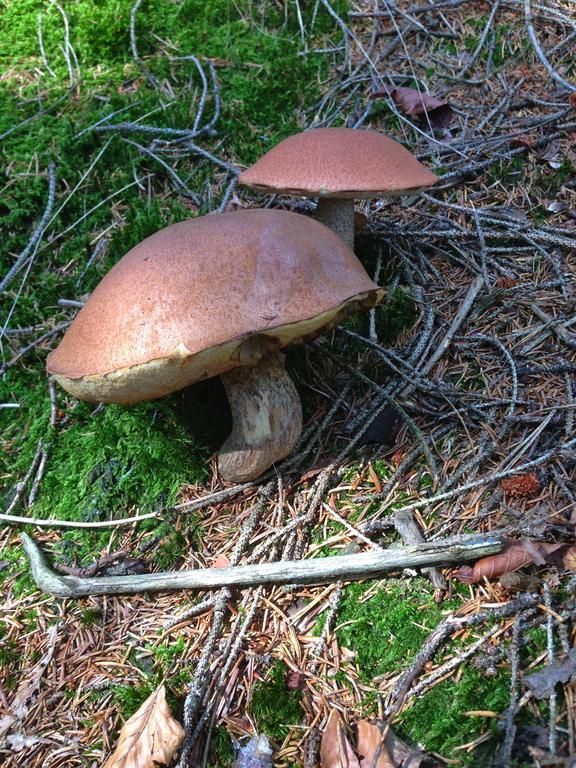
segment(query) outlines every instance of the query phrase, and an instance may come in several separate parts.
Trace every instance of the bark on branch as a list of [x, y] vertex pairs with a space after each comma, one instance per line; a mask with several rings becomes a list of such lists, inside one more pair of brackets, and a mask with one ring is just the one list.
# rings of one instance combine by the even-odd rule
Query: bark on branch
[[421, 545], [322, 558], [293, 561], [281, 561], [251, 565], [122, 576], [84, 578], [57, 574], [49, 565], [42, 551], [31, 537], [23, 533], [21, 538], [23, 546], [29, 558], [34, 579], [40, 589], [58, 597], [81, 597], [89, 595], [120, 594], [134, 594], [183, 589], [212, 589], [227, 586], [247, 587], [263, 584], [317, 584], [341, 580], [349, 581], [374, 578], [388, 571], [435, 566], [445, 566], [476, 559], [500, 552], [504, 546], [504, 539], [497, 535], [474, 535], [425, 543]]

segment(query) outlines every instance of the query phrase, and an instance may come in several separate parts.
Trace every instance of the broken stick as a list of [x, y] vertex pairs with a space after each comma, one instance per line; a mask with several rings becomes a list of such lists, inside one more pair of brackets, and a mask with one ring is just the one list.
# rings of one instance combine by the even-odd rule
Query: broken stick
[[290, 561], [281, 561], [249, 565], [133, 575], [85, 578], [58, 574], [50, 567], [43, 552], [31, 537], [24, 533], [20, 536], [23, 546], [29, 558], [34, 579], [40, 589], [55, 596], [76, 598], [91, 595], [118, 594], [134, 594], [183, 589], [212, 589], [222, 587], [248, 587], [263, 584], [318, 584], [340, 580], [350, 581], [374, 578], [388, 571], [433, 566], [445, 566], [476, 559], [500, 552], [505, 544], [503, 537], [494, 534], [465, 536], [425, 543], [414, 546], [373, 551], [356, 554]]

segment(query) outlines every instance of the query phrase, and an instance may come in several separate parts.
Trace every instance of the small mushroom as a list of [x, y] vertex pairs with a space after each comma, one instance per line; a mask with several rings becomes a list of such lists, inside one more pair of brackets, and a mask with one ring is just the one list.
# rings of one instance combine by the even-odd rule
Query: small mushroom
[[396, 196], [431, 186], [439, 179], [401, 145], [387, 136], [372, 130], [341, 128], [319, 128], [296, 134], [282, 141], [239, 176], [239, 182], [265, 193], [285, 193], [319, 198], [315, 217], [342, 237], [349, 247], [354, 247], [354, 199], [370, 199], [386, 196]]
[[219, 470], [224, 480], [239, 482], [254, 479], [293, 450], [301, 431], [302, 413], [299, 397], [283, 363], [282, 348], [334, 324], [361, 307], [373, 306], [381, 300], [384, 292], [373, 283], [352, 251], [330, 230], [310, 218], [284, 211], [252, 210], [201, 217], [170, 226], [150, 236], [126, 254], [101, 281], [71, 325], [57, 348], [48, 355], [47, 369], [65, 390], [86, 401], [127, 404], [160, 397], [203, 379], [221, 375], [234, 418], [232, 432], [219, 451]]

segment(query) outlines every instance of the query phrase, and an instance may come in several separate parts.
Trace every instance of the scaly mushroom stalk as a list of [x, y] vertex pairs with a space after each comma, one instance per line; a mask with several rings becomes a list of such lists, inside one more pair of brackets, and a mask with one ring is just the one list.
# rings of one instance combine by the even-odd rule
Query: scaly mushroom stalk
[[315, 219], [329, 228], [341, 237], [352, 250], [354, 249], [354, 200], [352, 199], [333, 197], [320, 197], [314, 215]]
[[219, 451], [218, 466], [220, 474], [224, 480], [239, 483], [251, 480], [259, 476], [274, 463], [289, 455], [296, 444], [302, 430], [302, 408], [298, 393], [284, 366], [284, 355], [277, 353], [266, 354], [254, 367], [240, 367], [221, 375], [232, 413], [233, 429]]

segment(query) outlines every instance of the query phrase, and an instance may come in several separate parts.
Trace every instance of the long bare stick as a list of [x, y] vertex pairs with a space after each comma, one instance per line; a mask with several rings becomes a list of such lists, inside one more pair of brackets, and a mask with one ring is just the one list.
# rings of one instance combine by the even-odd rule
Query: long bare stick
[[498, 535], [474, 535], [456, 540], [445, 539], [416, 546], [306, 560], [282, 561], [224, 568], [214, 568], [124, 576], [84, 578], [57, 574], [49, 565], [42, 551], [31, 537], [23, 532], [21, 541], [30, 560], [33, 576], [40, 589], [56, 596], [65, 597], [80, 597], [88, 595], [119, 594], [140, 594], [147, 591], [161, 591], [183, 589], [210, 589], [226, 586], [244, 587], [265, 584], [316, 584], [344, 579], [349, 581], [376, 577], [386, 571], [457, 563], [496, 553], [504, 548], [504, 539]]

